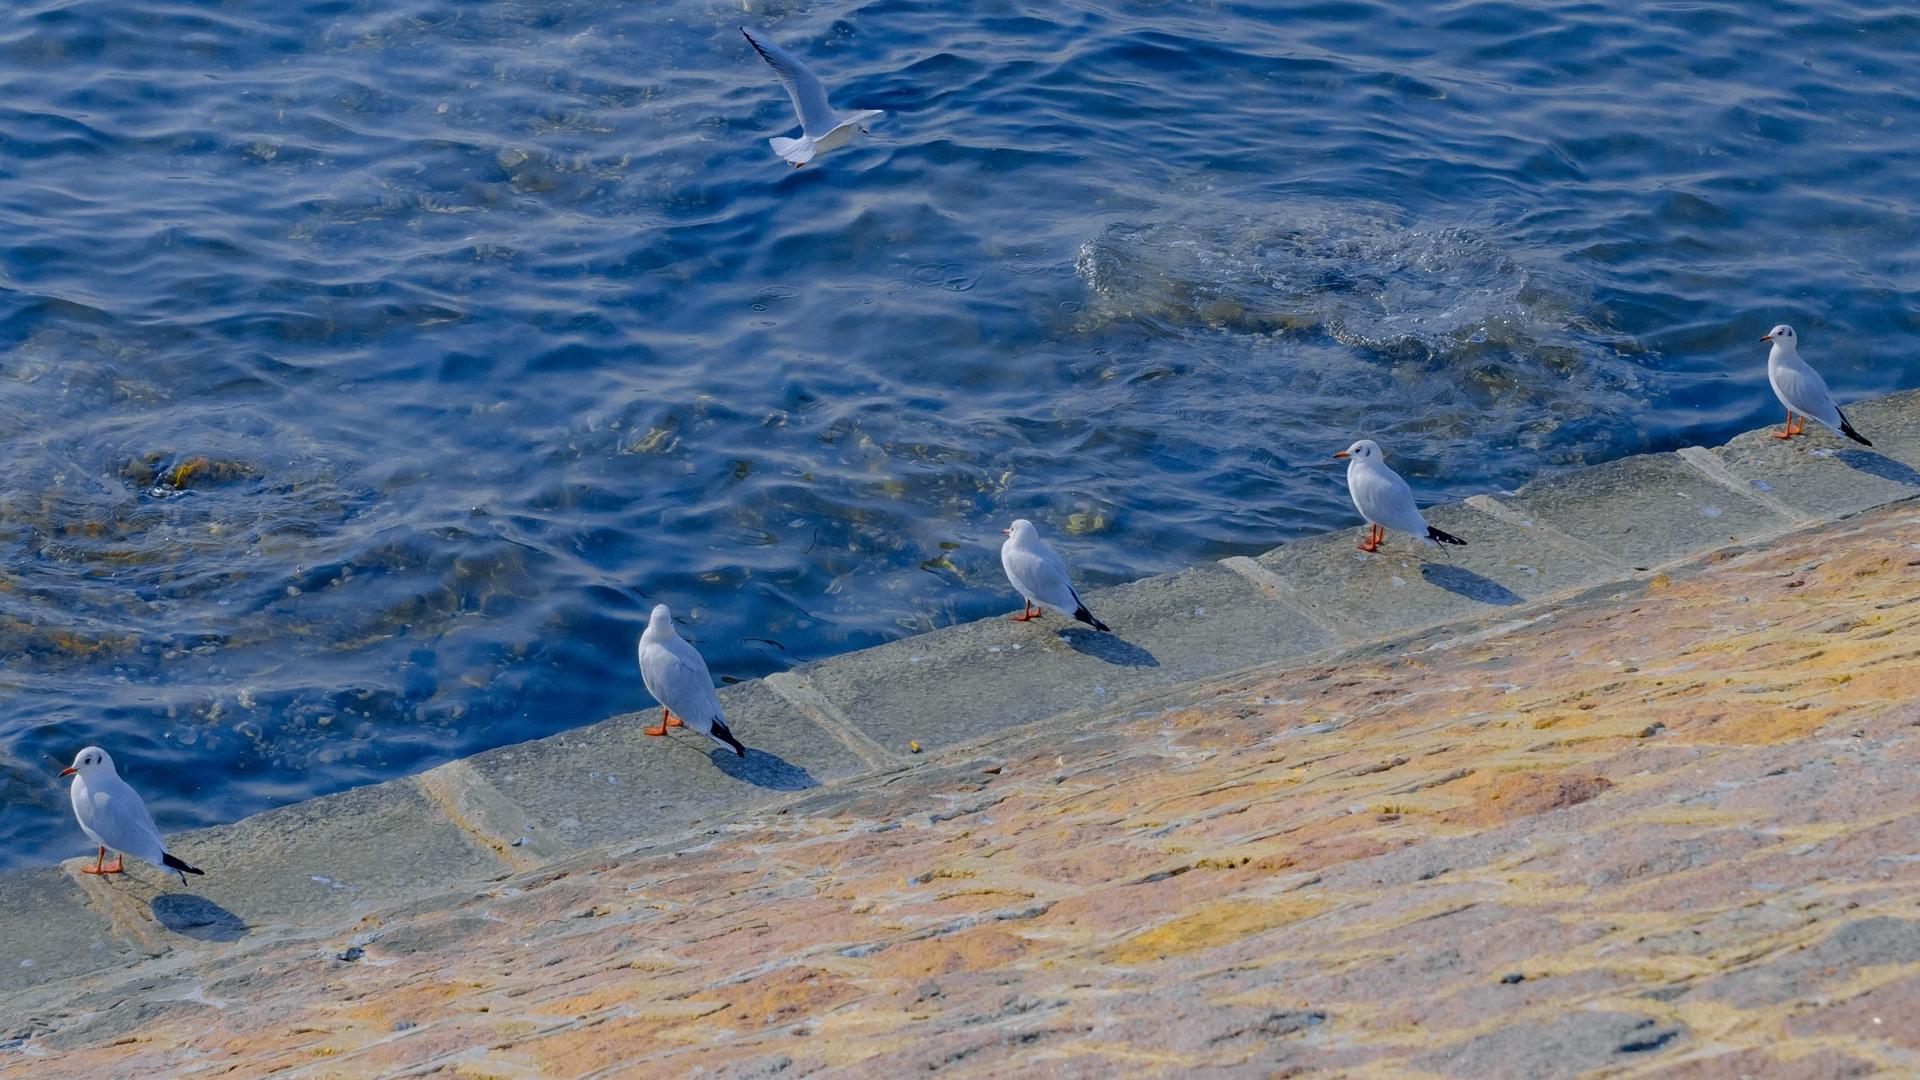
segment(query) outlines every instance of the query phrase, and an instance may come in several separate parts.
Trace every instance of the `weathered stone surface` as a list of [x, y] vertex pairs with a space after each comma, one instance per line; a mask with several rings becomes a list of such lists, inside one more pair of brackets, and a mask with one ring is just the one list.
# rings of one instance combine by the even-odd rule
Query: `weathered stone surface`
[[1635, 568], [1652, 568], [1716, 547], [1742, 542], [1790, 528], [1797, 522], [1732, 489], [1720, 486], [1675, 454], [1640, 455], [1528, 483], [1512, 498], [1499, 500], [1517, 514], [1540, 521]]
[[1845, 405], [1844, 410], [1851, 421], [1873, 442], [1874, 451], [1920, 469], [1920, 390], [1910, 390]]
[[1876, 448], [1860, 447], [1813, 426], [1810, 437], [1781, 442], [1766, 432], [1748, 433], [1712, 453], [1755, 491], [1771, 496], [1797, 511], [1815, 517], [1837, 516], [1920, 494], [1920, 472]]
[[1644, 1014], [1628, 1012], [1579, 1011], [1555, 1016], [1515, 1022], [1469, 1040], [1464, 1044], [1415, 1059], [1416, 1066], [1446, 1075], [1489, 1080], [1508, 1077], [1517, 1080], [1568, 1080], [1608, 1066], [1621, 1067], [1639, 1055], [1650, 1055], [1685, 1037], [1685, 1029]]
[[[0, 875], [0, 911], [4, 911], [12, 929], [6, 935], [6, 950], [0, 954], [0, 994], [128, 962], [144, 951], [117, 934], [108, 919], [86, 907], [86, 896], [64, 868], [47, 868]], [[0, 1044], [19, 1035], [15, 1029], [25, 1018], [7, 1016], [7, 1010], [0, 1009]]]
[[724, 688], [721, 695], [733, 732], [750, 750], [742, 760], [705, 737], [674, 728], [665, 737], [645, 736], [644, 729], [659, 722], [659, 710], [621, 716], [533, 743], [504, 747], [467, 759], [476, 775], [526, 813], [512, 835], [530, 841], [547, 834], [570, 849], [652, 833], [681, 831], [704, 824], [717, 825], [752, 806], [853, 773], [866, 767], [848, 748], [759, 681]]
[[1627, 567], [1598, 559], [1551, 530], [1504, 519], [1455, 504], [1432, 508], [1425, 513], [1431, 525], [1467, 540], [1466, 546], [1429, 546], [1392, 532], [1378, 552], [1366, 553], [1356, 548], [1366, 529], [1355, 528], [1290, 544], [1261, 556], [1257, 562], [1281, 579], [1305, 609], [1348, 641], [1375, 639], [1442, 622], [1499, 613], [1551, 595], [1625, 576]]
[[1920, 511], [1905, 503], [1585, 595], [1286, 669], [1245, 669], [1186, 689], [1152, 709], [1016, 732], [905, 771], [860, 774], [683, 841], [596, 848], [519, 875], [309, 930], [306, 937], [256, 934], [10, 995], [9, 1014], [32, 1017], [0, 1059], [0, 1075], [62, 1078], [112, 1075], [459, 1076], [910, 1075], [1125, 1075], [1784, 1076], [1913, 1075], [1920, 1066], [1913, 1014], [1920, 987], [1919, 601]]
[[[444, 889], [448, 883], [479, 880], [505, 873], [508, 865], [493, 856], [483, 841], [441, 816], [413, 779], [367, 787], [294, 804], [227, 825], [180, 834], [169, 841], [173, 852], [208, 871], [182, 887], [175, 878], [153, 871], [114, 884], [154, 893], [151, 903], [159, 904], [161, 895], [197, 896], [204, 913], [228, 912], [209, 916], [245, 933], [258, 926], [287, 922], [310, 924], [375, 910], [401, 900]], [[203, 850], [235, 853], [235, 860], [204, 858]], [[194, 933], [176, 933], [174, 938], [194, 939]]]
[[989, 619], [949, 628], [809, 666], [801, 670], [844, 714], [880, 744], [899, 752], [915, 741], [925, 748], [950, 746], [1061, 713], [1101, 709], [1145, 691], [1191, 681], [1249, 665], [1307, 655], [1335, 642], [1295, 607], [1224, 568], [1207, 566], [1090, 593], [1087, 602], [1114, 633], [1106, 635], [1054, 615], [1026, 623]]
[[1874, 442], [1865, 448], [1810, 422], [1807, 437], [1783, 441], [1772, 437], [1778, 427], [1742, 434], [1725, 446], [1701, 453], [1712, 455], [1744, 483], [1764, 497], [1777, 499], [1797, 512], [1817, 518], [1832, 517], [1920, 495], [1920, 391], [1911, 391], [1845, 407], [1850, 420]]

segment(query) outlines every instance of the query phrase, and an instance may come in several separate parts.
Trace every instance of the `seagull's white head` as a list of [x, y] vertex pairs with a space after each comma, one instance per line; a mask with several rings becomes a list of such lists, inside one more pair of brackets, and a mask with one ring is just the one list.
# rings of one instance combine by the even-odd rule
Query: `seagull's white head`
[[1797, 350], [1797, 336], [1791, 325], [1781, 324], [1776, 326], [1760, 340], [1764, 342], [1772, 342], [1775, 348], [1787, 352], [1793, 352]]
[[79, 751], [72, 764], [60, 773], [61, 777], [78, 774], [84, 777], [100, 773], [111, 775], [115, 773], [115, 766], [107, 752], [100, 748], [91, 746]]
[[1020, 543], [1024, 543], [1038, 538], [1037, 529], [1029, 519], [1016, 519], [1008, 529], [1003, 530], [1003, 534]]
[[674, 609], [663, 603], [654, 603], [653, 608], [653, 615], [647, 615], [647, 627], [639, 636], [639, 644], [650, 642], [663, 642], [674, 635]]
[[1339, 459], [1370, 460], [1377, 462], [1383, 460], [1381, 450], [1375, 442], [1363, 439], [1355, 442], [1347, 450], [1335, 453], [1332, 457]]

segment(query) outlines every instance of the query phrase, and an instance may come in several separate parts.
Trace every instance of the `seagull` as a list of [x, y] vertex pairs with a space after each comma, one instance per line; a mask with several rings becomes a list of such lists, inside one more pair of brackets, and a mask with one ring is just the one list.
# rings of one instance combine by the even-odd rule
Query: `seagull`
[[1335, 459], [1349, 459], [1347, 483], [1353, 503], [1370, 525], [1368, 539], [1358, 546], [1361, 551], [1374, 552], [1379, 549], [1387, 528], [1408, 533], [1430, 545], [1438, 543], [1464, 545], [1466, 541], [1429, 525], [1419, 510], [1407, 482], [1384, 463], [1381, 450], [1375, 442], [1363, 439], [1355, 442], [1347, 450], [1333, 454]]
[[[103, 875], [123, 873], [123, 853], [130, 853], [150, 863], [179, 873], [184, 886], [187, 874], [204, 875], [202, 871], [168, 852], [155, 824], [138, 793], [118, 775], [111, 757], [102, 749], [90, 746], [80, 751], [72, 763], [59, 776], [74, 776], [70, 791], [72, 806], [81, 829], [100, 848], [94, 867], [82, 867], [82, 873]], [[109, 848], [116, 852], [115, 866], [104, 867], [104, 857]]]
[[725, 725], [723, 709], [714, 689], [709, 669], [699, 653], [675, 633], [670, 608], [665, 604], [655, 605], [638, 647], [638, 660], [645, 688], [663, 706], [662, 721], [658, 726], [643, 730], [647, 736], [665, 736], [669, 727], [688, 726], [744, 759], [746, 750]]
[[[1775, 327], [1759, 340], [1772, 343], [1767, 366], [1769, 380], [1776, 395], [1787, 410], [1786, 429], [1772, 434], [1776, 439], [1787, 440], [1804, 433], [1804, 419], [1811, 417], [1837, 433], [1863, 445], [1872, 446], [1871, 442], [1855, 430], [1839, 409], [1822, 377], [1798, 355], [1797, 335], [1791, 326], [1783, 324]], [[1801, 421], [1796, 425], [1796, 413]]]
[[741, 27], [748, 42], [775, 71], [789, 94], [802, 127], [802, 137], [798, 139], [776, 137], [769, 140], [774, 152], [798, 170], [816, 156], [847, 144], [855, 132], [866, 133], [868, 121], [884, 115], [883, 110], [861, 110], [842, 116], [837, 114], [829, 103], [823, 83], [797, 56], [776, 44], [760, 42]]
[[1039, 617], [1046, 608], [1089, 625], [1099, 631], [1110, 632], [1108, 626], [1094, 617], [1072, 586], [1066, 564], [1059, 554], [1041, 538], [1034, 524], [1026, 519], [1017, 519], [1002, 534], [1008, 537], [1001, 547], [1001, 557], [1006, 576], [1025, 601], [1022, 614], [1010, 617], [1023, 622]]

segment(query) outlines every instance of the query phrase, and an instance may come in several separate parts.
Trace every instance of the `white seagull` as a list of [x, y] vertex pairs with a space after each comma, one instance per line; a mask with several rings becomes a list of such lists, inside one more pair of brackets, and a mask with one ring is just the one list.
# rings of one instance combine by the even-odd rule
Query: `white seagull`
[[1332, 455], [1337, 459], [1348, 459], [1347, 480], [1350, 496], [1356, 508], [1370, 524], [1368, 539], [1358, 546], [1363, 552], [1378, 551], [1387, 528], [1407, 533], [1428, 544], [1444, 543], [1463, 546], [1466, 541], [1431, 526], [1424, 519], [1405, 480], [1385, 464], [1381, 450], [1375, 442], [1363, 439], [1355, 442], [1346, 450]]
[[774, 152], [797, 169], [819, 155], [847, 144], [856, 132], [866, 133], [866, 122], [884, 115], [883, 110], [859, 110], [844, 116], [838, 115], [829, 103], [825, 88], [819, 79], [797, 56], [776, 44], [760, 42], [741, 27], [748, 42], [775, 71], [789, 94], [802, 127], [802, 137], [798, 139], [775, 137], [769, 140]]
[[725, 725], [723, 709], [714, 688], [709, 669], [697, 651], [676, 634], [668, 605], [658, 604], [652, 610], [649, 622], [638, 643], [638, 661], [645, 688], [663, 706], [662, 724], [643, 730], [649, 736], [665, 736], [669, 727], [687, 726], [744, 758], [747, 751]]
[[[80, 751], [72, 764], [59, 775], [74, 777], [70, 792], [73, 809], [82, 831], [100, 848], [94, 867], [82, 867], [84, 874], [123, 874], [123, 855], [129, 853], [150, 863], [180, 873], [183, 885], [187, 874], [203, 875], [203, 871], [167, 852], [162, 837], [138, 793], [118, 775], [111, 757], [99, 747], [88, 747]], [[104, 866], [104, 857], [109, 848], [116, 852], [116, 864], [110, 868]]]
[[1017, 519], [1002, 533], [1008, 537], [1001, 547], [1001, 557], [1005, 574], [1025, 601], [1022, 614], [1010, 617], [1015, 621], [1028, 621], [1044, 613], [1038, 609], [1049, 609], [1087, 624], [1100, 631], [1109, 631], [1109, 627], [1094, 617], [1071, 585], [1068, 569], [1062, 557], [1042, 539], [1033, 523], [1026, 519]]
[[[1804, 419], [1811, 417], [1835, 432], [1866, 446], [1873, 444], [1853, 428], [1839, 409], [1822, 377], [1798, 355], [1797, 335], [1791, 326], [1783, 324], [1773, 328], [1761, 341], [1772, 343], [1767, 366], [1769, 380], [1774, 391], [1787, 410], [1786, 426], [1783, 431], [1773, 433], [1775, 438], [1785, 440], [1804, 433]], [[1796, 413], [1801, 419], [1796, 427]]]

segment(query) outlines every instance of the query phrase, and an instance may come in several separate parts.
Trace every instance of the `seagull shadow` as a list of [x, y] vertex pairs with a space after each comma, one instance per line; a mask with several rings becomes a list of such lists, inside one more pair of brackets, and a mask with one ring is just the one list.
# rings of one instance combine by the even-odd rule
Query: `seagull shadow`
[[1920, 488], [1920, 472], [1898, 461], [1873, 451], [1849, 448], [1837, 452], [1835, 456], [1849, 467], [1882, 479], [1912, 487]]
[[708, 750], [708, 758], [719, 770], [731, 777], [768, 790], [795, 791], [816, 787], [819, 783], [806, 768], [790, 762], [776, 754], [749, 746], [745, 758], [739, 757], [730, 751], [716, 747]]
[[199, 940], [214, 942], [230, 942], [239, 940], [250, 932], [250, 926], [235, 913], [202, 896], [184, 893], [170, 893], [157, 896], [150, 902], [150, 909], [157, 922], [168, 930]]
[[1159, 661], [1150, 651], [1129, 642], [1114, 634], [1074, 627], [1060, 631], [1057, 636], [1075, 651], [1113, 665], [1138, 668], [1159, 667]]
[[1454, 564], [1427, 563], [1422, 565], [1421, 576], [1432, 585], [1476, 602], [1500, 606], [1511, 606], [1523, 603], [1524, 598], [1489, 578]]

